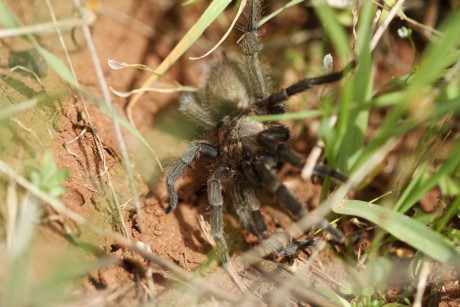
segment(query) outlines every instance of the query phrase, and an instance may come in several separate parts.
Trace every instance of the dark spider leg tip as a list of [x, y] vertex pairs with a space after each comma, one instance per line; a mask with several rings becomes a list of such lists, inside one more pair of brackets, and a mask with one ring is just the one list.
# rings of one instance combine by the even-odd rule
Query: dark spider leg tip
[[280, 256], [290, 257], [294, 255], [297, 251], [303, 250], [308, 247], [316, 246], [318, 245], [316, 241], [314, 240], [293, 240], [293, 242], [274, 251], [275, 255], [279, 257]]
[[169, 214], [174, 208], [171, 206], [169, 206], [165, 208], [164, 209], [165, 214]]
[[318, 175], [325, 177], [325, 176], [329, 176], [339, 181], [343, 182], [347, 182], [349, 178], [348, 176], [325, 165], [321, 164], [318, 164], [314, 166], [314, 172]]
[[293, 243], [291, 244], [295, 244], [299, 249], [303, 249], [309, 247], [313, 247], [318, 246], [318, 242], [317, 241], [312, 239], [307, 239], [309, 240], [293, 240]]
[[332, 237], [334, 241], [340, 244], [343, 244], [345, 241], [345, 237], [342, 231], [329, 225], [325, 228], [325, 229]]

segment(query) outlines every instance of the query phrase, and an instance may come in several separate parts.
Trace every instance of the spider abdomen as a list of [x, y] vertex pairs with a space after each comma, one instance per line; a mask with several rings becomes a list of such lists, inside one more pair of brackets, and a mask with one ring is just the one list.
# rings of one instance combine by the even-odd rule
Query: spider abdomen
[[265, 124], [252, 120], [246, 113], [248, 112], [242, 112], [244, 113], [232, 118], [228, 118], [225, 120], [220, 128], [219, 133], [220, 144], [222, 144], [221, 151], [227, 160], [232, 161], [236, 165], [240, 165], [250, 156], [254, 156], [260, 154], [263, 149], [258, 141], [258, 134], [266, 129]]
[[240, 111], [249, 107], [251, 94], [248, 89], [246, 76], [240, 67], [237, 61], [225, 57], [213, 66], [212, 66], [209, 74], [207, 83], [203, 90], [203, 95], [205, 99], [207, 106], [216, 116], [217, 118], [222, 119], [224, 116], [237, 114]]

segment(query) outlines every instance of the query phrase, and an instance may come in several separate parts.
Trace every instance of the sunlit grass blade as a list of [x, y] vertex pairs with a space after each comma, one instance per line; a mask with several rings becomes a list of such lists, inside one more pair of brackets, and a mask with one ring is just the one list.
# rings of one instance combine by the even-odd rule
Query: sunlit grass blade
[[460, 268], [460, 253], [454, 247], [447, 243], [443, 236], [411, 218], [389, 208], [388, 208], [362, 201], [354, 200], [345, 200], [331, 209], [338, 214], [356, 216], [367, 220], [377, 225], [398, 239], [434, 259], [440, 262], [454, 265]]
[[19, 23], [13, 14], [11, 14], [11, 13], [4, 3], [3, 0], [1, 0], [0, 3], [0, 24], [8, 28], [18, 27], [19, 25]]
[[40, 54], [46, 62], [62, 79], [70, 84], [76, 88], [80, 88], [78, 83], [73, 76], [67, 65], [65, 65], [63, 61], [47, 50], [39, 45], [39, 43], [34, 39], [32, 39], [33, 45], [34, 43], [35, 48]]
[[[228, 6], [231, 1], [229, 0], [217, 0], [212, 2], [198, 20], [182, 38], [174, 48], [155, 70], [156, 73], [151, 75], [149, 79], [141, 87], [148, 87], [157, 80], [159, 76], [164, 74], [196, 41], [209, 26], [223, 11]], [[132, 123], [131, 110], [137, 101], [144, 93], [138, 93], [131, 99], [127, 108], [128, 117]]]
[[296, 120], [299, 120], [311, 117], [315, 117], [323, 115], [321, 110], [305, 110], [307, 111], [303, 111], [288, 113], [279, 114], [267, 115], [263, 115], [253, 116], [252, 118], [257, 121], [261, 122], [270, 121]]

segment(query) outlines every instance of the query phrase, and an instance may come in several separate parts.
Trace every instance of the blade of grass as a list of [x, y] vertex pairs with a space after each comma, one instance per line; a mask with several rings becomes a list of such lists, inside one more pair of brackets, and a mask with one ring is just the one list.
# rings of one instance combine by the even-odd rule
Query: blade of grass
[[1, 24], [5, 27], [10, 28], [14, 28], [19, 26], [19, 22], [18, 21], [8, 8], [4, 3], [3, 0], [1, 0], [0, 3], [0, 24]]
[[337, 125], [337, 141], [335, 143], [334, 153], [338, 156], [332, 158], [337, 162], [336, 167], [341, 170], [347, 172], [357, 160], [361, 152], [364, 141], [364, 137], [367, 129], [372, 89], [371, 64], [371, 52], [369, 44], [370, 38], [370, 33], [369, 28], [371, 24], [374, 10], [371, 2], [366, 2], [360, 11], [359, 18], [357, 35], [358, 61], [358, 66], [353, 77], [343, 86], [342, 97], [339, 107], [339, 113]]
[[331, 207], [333, 211], [338, 214], [357, 216], [372, 222], [403, 242], [413, 247], [432, 258], [440, 262], [450, 264], [460, 268], [460, 253], [452, 246], [445, 241], [444, 237], [411, 218], [393, 210], [388, 208], [362, 201], [354, 200], [344, 200], [339, 205]]
[[450, 220], [457, 214], [458, 214], [460, 206], [460, 197], [457, 197], [450, 205], [446, 212], [442, 217], [439, 222], [435, 227], [436, 231], [441, 232], [447, 225]]
[[426, 176], [426, 167], [419, 172], [414, 179], [413, 183], [410, 184], [403, 193], [395, 205], [394, 210], [404, 213], [408, 211], [422, 196], [437, 185], [442, 178], [450, 175], [460, 167], [460, 155], [458, 154], [460, 146], [460, 142], [457, 142], [456, 146], [453, 146], [450, 157], [444, 162], [438, 170]]
[[[332, 42], [334, 48], [342, 63], [347, 63], [351, 57], [351, 50], [348, 42], [348, 38], [345, 29], [340, 25], [332, 8], [327, 5], [325, 1], [317, 0], [313, 2], [315, 11], [320, 20], [327, 35]], [[337, 141], [339, 138], [336, 130], [331, 128], [329, 124], [329, 118], [324, 118], [321, 122], [321, 126], [319, 134], [325, 144], [325, 154], [329, 165], [333, 168], [337, 168], [336, 161], [338, 145]], [[342, 92], [342, 101], [343, 105], [341, 107], [345, 110], [349, 110], [352, 99], [352, 92], [353, 88], [350, 86], [344, 86]], [[323, 185], [323, 191], [327, 190], [329, 185], [329, 179], [327, 179]], [[346, 121], [342, 120], [342, 124]]]
[[18, 103], [5, 108], [0, 109], [0, 121], [2, 121], [9, 118], [13, 115], [20, 112], [24, 111], [28, 109], [33, 108], [38, 104], [39, 99], [35, 97], [29, 100]]
[[278, 9], [269, 14], [265, 16], [259, 21], [258, 26], [260, 27], [271, 19], [279, 14], [283, 11], [293, 6], [305, 1], [306, 0], [292, 0], [290, 1]]
[[307, 110], [305, 111], [279, 114], [269, 115], [264, 115], [252, 116], [251, 118], [255, 120], [260, 122], [273, 121], [294, 120], [299, 120], [307, 118], [321, 116], [323, 111], [319, 110]]
[[321, 20], [324, 28], [327, 33], [328, 37], [331, 39], [337, 53], [340, 56], [343, 63], [347, 63], [351, 57], [351, 51], [349, 46], [348, 39], [347, 35], [344, 29], [339, 23], [334, 12], [331, 7], [327, 5], [325, 1], [315, 0], [313, 2], [315, 11], [318, 16]]
[[[400, 92], [386, 94], [390, 96], [373, 101], [388, 101], [392, 100], [393, 107], [359, 158], [359, 160], [353, 167], [354, 170], [361, 164], [366, 163], [366, 159], [370, 155], [391, 137], [403, 135], [414, 128], [422, 122], [433, 117], [433, 114], [448, 114], [458, 109], [458, 105], [455, 105], [456, 99], [452, 98], [448, 101], [435, 103], [437, 96], [442, 88], [436, 87], [433, 91], [433, 86], [436, 80], [442, 79], [445, 74], [447, 68], [454, 64], [459, 59], [460, 55], [456, 48], [460, 40], [458, 34], [460, 31], [460, 11], [456, 11], [441, 25], [442, 36], [428, 46], [422, 57], [421, 63], [404, 88]], [[409, 110], [413, 110], [412, 116], [408, 117], [405, 113]]]

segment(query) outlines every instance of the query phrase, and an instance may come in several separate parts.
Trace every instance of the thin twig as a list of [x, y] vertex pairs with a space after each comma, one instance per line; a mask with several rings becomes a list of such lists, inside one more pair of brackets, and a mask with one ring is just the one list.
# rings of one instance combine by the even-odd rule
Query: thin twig
[[84, 25], [90, 25], [94, 23], [96, 19], [96, 15], [92, 12], [87, 10], [83, 10], [82, 18], [74, 18], [57, 21], [25, 26], [21, 26], [20, 28], [16, 28], [0, 29], [0, 38], [14, 37], [19, 36], [30, 34], [38, 34], [42, 35], [48, 33], [53, 33], [56, 27], [61, 31], [70, 30], [76, 27]]
[[130, 16], [123, 12], [112, 7], [113, 6], [106, 5], [101, 2], [100, 1], [98, 9], [98, 13], [101, 13], [107, 16], [112, 18], [126, 26], [149, 38], [153, 38], [155, 34], [155, 29], [137, 19]]
[[[418, 22], [415, 20], [410, 18], [406, 15], [404, 13], [401, 9], [396, 14], [403, 20], [404, 20], [409, 24], [415, 27], [417, 27], [425, 31], [420, 32], [428, 39], [430, 40], [432, 39], [432, 35], [431, 34], [434, 34], [441, 37], [442, 33], [441, 32], [428, 26]], [[373, 1], [374, 5], [378, 7], [383, 10], [384, 9], [388, 11], [389, 9], [376, 1]], [[431, 33], [428, 36], [426, 32]]]
[[421, 270], [419, 279], [417, 285], [417, 291], [415, 297], [413, 306], [416, 307], [422, 307], [422, 302], [424, 293], [427, 285], [427, 281], [431, 270], [431, 265], [430, 261], [426, 260], [423, 263]]
[[[231, 261], [229, 261], [229, 262], [226, 268], [225, 268], [227, 272], [235, 283], [240, 289], [242, 291], [248, 293], [249, 291], [247, 287], [243, 282], [236, 271]], [[210, 234], [210, 225], [206, 222], [201, 214], [197, 214], [197, 218], [200, 226], [206, 238], [213, 248], [217, 247], [216, 246], [216, 243], [214, 239]]]
[[371, 40], [370, 45], [370, 50], [374, 50], [378, 42], [388, 27], [389, 25], [396, 15], [401, 8], [405, 0], [398, 0], [396, 4], [393, 6], [385, 20], [377, 30]]
[[[324, 143], [323, 141], [319, 139], [312, 150], [307, 158], [303, 168], [302, 169], [301, 174], [301, 178], [304, 180], [309, 180], [313, 174], [315, 165], [316, 165], [322, 152], [324, 147]], [[333, 128], [337, 120], [337, 115], [335, 115], [330, 118], [329, 123], [329, 128]]]

